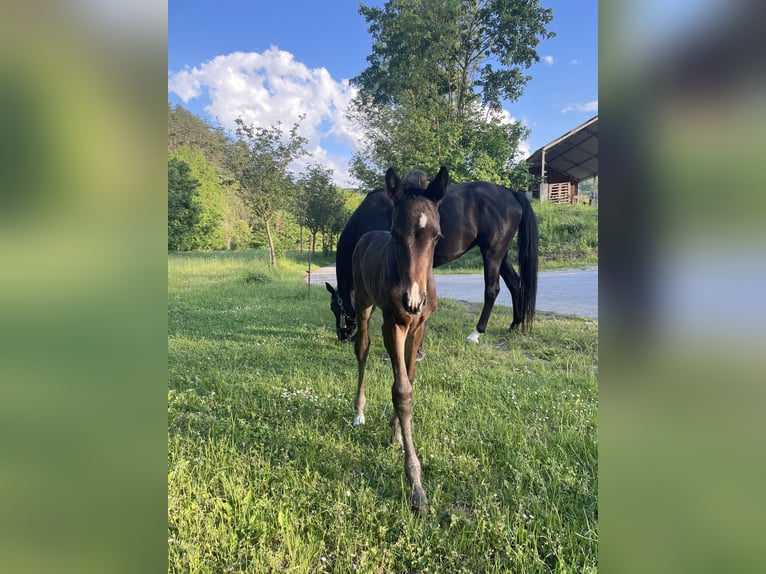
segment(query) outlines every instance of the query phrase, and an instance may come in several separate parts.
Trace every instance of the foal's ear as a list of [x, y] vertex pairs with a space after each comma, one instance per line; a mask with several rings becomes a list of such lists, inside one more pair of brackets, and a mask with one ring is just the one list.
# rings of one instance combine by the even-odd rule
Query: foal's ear
[[448, 172], [446, 167], [443, 165], [437, 175], [429, 185], [426, 191], [427, 196], [431, 198], [434, 202], [439, 203], [444, 196], [449, 180]]
[[403, 191], [403, 187], [399, 178], [394, 168], [390, 167], [387, 171], [385, 176], [386, 190], [390, 197], [395, 201], [401, 197]]
[[330, 292], [331, 295], [335, 296], [336, 292], [336, 291], [332, 285], [328, 282], [325, 282], [326, 289]]

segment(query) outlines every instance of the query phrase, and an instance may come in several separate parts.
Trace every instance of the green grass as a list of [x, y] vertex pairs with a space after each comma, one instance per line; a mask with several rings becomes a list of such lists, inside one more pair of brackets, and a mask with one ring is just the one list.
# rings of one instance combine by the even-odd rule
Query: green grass
[[590, 265], [598, 265], [598, 209], [587, 205], [566, 205], [534, 202], [533, 205], [538, 219], [539, 233], [539, 252], [542, 269]]
[[169, 255], [168, 366], [168, 546], [169, 572], [596, 572], [597, 563], [597, 324], [589, 320], [541, 314], [531, 334], [508, 333], [512, 311], [496, 306], [480, 346], [464, 343], [478, 316], [478, 306], [444, 299], [429, 322], [426, 359], [418, 364], [414, 401], [414, 440], [423, 465], [423, 484], [432, 505], [428, 516], [412, 516], [401, 454], [391, 444], [387, 421], [391, 410], [391, 368], [383, 361], [379, 311], [373, 315], [371, 354], [367, 369], [367, 425], [352, 428], [356, 365], [352, 345], [337, 343], [326, 291], [314, 285], [309, 295], [301, 277], [302, 266], [289, 260], [273, 271], [259, 252]]

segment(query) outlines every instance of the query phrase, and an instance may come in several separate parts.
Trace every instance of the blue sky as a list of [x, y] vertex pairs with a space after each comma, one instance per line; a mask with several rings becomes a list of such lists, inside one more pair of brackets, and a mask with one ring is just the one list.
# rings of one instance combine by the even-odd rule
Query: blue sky
[[[354, 90], [347, 81], [363, 71], [372, 44], [364, 20], [358, 13], [359, 0], [289, 0], [220, 0], [216, 1], [170, 0], [168, 4], [168, 100], [230, 130], [237, 115], [256, 125], [270, 125], [279, 119], [288, 128], [303, 112], [302, 132], [309, 140], [310, 161], [318, 161], [334, 169], [336, 180], [340, 185], [356, 185], [348, 176], [347, 162], [360, 140], [352, 125], [345, 119], [343, 111]], [[557, 35], [537, 46], [541, 60], [525, 72], [532, 77], [522, 97], [515, 102], [505, 102], [506, 115], [523, 123], [532, 130], [522, 149], [530, 153], [598, 113], [598, 0], [542, 0], [541, 4], [555, 11], [550, 27]], [[382, 5], [385, 0], [368, 0], [367, 4]]]

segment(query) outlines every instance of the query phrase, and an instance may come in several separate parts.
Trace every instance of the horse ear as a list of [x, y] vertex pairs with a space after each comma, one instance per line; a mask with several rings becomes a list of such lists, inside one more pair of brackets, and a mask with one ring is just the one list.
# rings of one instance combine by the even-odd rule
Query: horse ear
[[395, 201], [400, 198], [403, 191], [403, 187], [394, 168], [392, 167], [387, 170], [385, 177], [386, 190], [390, 197]]
[[330, 292], [331, 295], [335, 296], [336, 292], [334, 288], [329, 282], [325, 282], [326, 289]]
[[434, 202], [438, 203], [443, 199], [449, 180], [448, 172], [446, 167], [443, 165], [437, 175], [428, 187], [427, 190], [427, 194]]

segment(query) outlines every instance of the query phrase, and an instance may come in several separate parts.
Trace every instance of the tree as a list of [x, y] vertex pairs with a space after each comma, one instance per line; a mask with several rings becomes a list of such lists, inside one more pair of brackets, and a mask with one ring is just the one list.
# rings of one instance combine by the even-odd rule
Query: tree
[[367, 68], [351, 81], [361, 89], [352, 102], [349, 115], [365, 133], [367, 145], [352, 158], [352, 174], [368, 185], [389, 165], [430, 169], [442, 164], [447, 165], [454, 180], [487, 179], [507, 184], [518, 167], [513, 165], [513, 157], [527, 129], [504, 118], [500, 102], [519, 98], [529, 78], [522, 71], [540, 58], [535, 50], [541, 39], [553, 36], [545, 27], [552, 19], [552, 9], [540, 8], [538, 0], [388, 0], [383, 8], [361, 5], [360, 12], [368, 23], [373, 45]]
[[326, 236], [332, 235], [345, 214], [344, 199], [332, 180], [333, 171], [315, 163], [310, 165], [298, 182], [298, 189], [296, 207], [296, 215], [300, 224], [306, 227], [311, 233], [310, 251], [313, 256], [316, 250], [316, 236], [320, 231]]
[[220, 178], [215, 167], [208, 163], [203, 156], [201, 149], [196, 147], [192, 148], [184, 146], [179, 148], [176, 157], [188, 165], [191, 174], [199, 183], [193, 202], [199, 207], [198, 219], [194, 226], [190, 235], [190, 248], [205, 250], [225, 248], [226, 244], [223, 227], [224, 203]]
[[183, 147], [197, 148], [201, 150], [207, 162], [213, 165], [221, 175], [227, 175], [228, 167], [226, 159], [226, 152], [229, 141], [222, 127], [214, 127], [206, 121], [179, 105], [172, 106], [168, 102], [168, 151], [175, 154]]
[[345, 201], [341, 192], [339, 195], [340, 201], [339, 209], [335, 213], [330, 225], [326, 232], [325, 239], [323, 242], [323, 251], [325, 255], [329, 255], [335, 247], [336, 238], [338, 238], [345, 226], [350, 216], [350, 212], [345, 206]]
[[191, 170], [187, 163], [175, 157], [171, 157], [168, 162], [168, 250], [188, 250], [192, 248], [192, 238], [194, 231], [194, 226], [199, 222], [200, 207], [195, 201], [199, 182], [191, 176]]
[[259, 222], [264, 224], [270, 253], [270, 265], [276, 266], [276, 254], [271, 227], [272, 220], [277, 211], [288, 206], [288, 194], [293, 184], [288, 166], [293, 160], [308, 154], [304, 148], [308, 140], [298, 134], [299, 122], [294, 124], [287, 134], [283, 133], [280, 122], [267, 128], [246, 125], [242, 119], [238, 117], [236, 133], [238, 140], [231, 146], [230, 165], [240, 185], [239, 194], [250, 215], [250, 223], [254, 226]]
[[[179, 105], [172, 106], [168, 103], [168, 152], [187, 162], [191, 168], [193, 176], [200, 181], [199, 200], [203, 205], [200, 225], [205, 226], [209, 224], [210, 233], [202, 233], [202, 240], [193, 248], [212, 249], [225, 248], [229, 249], [249, 244], [253, 237], [249, 220], [246, 216], [241, 200], [236, 193], [234, 176], [231, 172], [228, 157], [231, 141], [220, 127], [215, 127]], [[220, 218], [220, 225], [214, 222]]]

